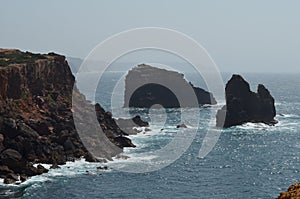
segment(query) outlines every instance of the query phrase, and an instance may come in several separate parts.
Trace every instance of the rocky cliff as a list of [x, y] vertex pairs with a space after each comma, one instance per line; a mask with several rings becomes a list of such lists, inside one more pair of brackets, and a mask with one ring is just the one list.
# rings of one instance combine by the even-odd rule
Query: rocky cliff
[[300, 197], [300, 183], [296, 183], [296, 184], [291, 185], [286, 192], [283, 192], [279, 194], [281, 195], [276, 198], [278, 199], [299, 199]]
[[[158, 68], [143, 64], [141, 64], [129, 71], [126, 76], [125, 83], [125, 94], [124, 107], [128, 107], [149, 108], [155, 104], [159, 104], [166, 108], [190, 107], [201, 106], [205, 104], [215, 104], [217, 103], [212, 94], [208, 92], [201, 88], [195, 87], [184, 79], [184, 75], [180, 73], [163, 69]], [[195, 98], [197, 102], [195, 104], [192, 100]]]
[[111, 142], [107, 143], [108, 148], [102, 156], [103, 158], [108, 159], [121, 152], [123, 147], [134, 147], [130, 140], [123, 136], [124, 132], [119, 128], [112, 117], [111, 113], [107, 112], [98, 104], [94, 105], [90, 104], [80, 92], [75, 89], [75, 94], [80, 101], [82, 106], [78, 107], [72, 107], [72, 93], [75, 79], [71, 72], [67, 62], [63, 56], [52, 53], [42, 55], [16, 50], [12, 50], [0, 49], [0, 178], [5, 178], [5, 183], [12, 183], [18, 180], [24, 181], [28, 177], [46, 172], [48, 171], [40, 165], [37, 167], [32, 166], [35, 163], [44, 163], [53, 164], [54, 167], [59, 164], [63, 164], [67, 161], [72, 161], [83, 156], [89, 161], [99, 161], [92, 156], [86, 149], [82, 143], [75, 129], [72, 111], [95, 111], [99, 123], [105, 135]]
[[222, 109], [217, 111], [217, 127], [228, 127], [242, 124], [248, 122], [253, 122], [259, 123], [260, 122], [272, 125], [276, 123], [274, 119], [276, 112], [274, 103], [274, 99], [264, 85], [260, 84], [259, 83], [257, 93], [251, 91], [250, 88], [249, 83], [244, 80], [240, 75], [233, 75], [226, 85], [225, 91], [226, 99], [226, 105]]

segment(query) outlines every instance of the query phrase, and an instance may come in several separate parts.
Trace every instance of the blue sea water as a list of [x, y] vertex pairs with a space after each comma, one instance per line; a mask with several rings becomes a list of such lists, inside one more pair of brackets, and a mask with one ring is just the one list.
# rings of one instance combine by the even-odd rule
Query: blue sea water
[[[199, 109], [200, 117], [199, 126], [189, 126], [190, 129], [196, 129], [196, 135], [188, 149], [174, 163], [156, 171], [144, 173], [131, 173], [119, 171], [118, 167], [135, 162], [146, 162], [151, 165], [153, 158], [149, 152], [154, 152], [170, 143], [179, 130], [175, 127], [178, 123], [178, 111], [170, 109], [166, 111], [153, 110], [152, 114], [145, 114], [145, 110], [137, 109], [130, 112], [134, 114], [140, 114], [149, 121], [151, 130], [131, 137], [137, 148], [125, 149], [123, 154], [130, 157], [126, 160], [117, 160], [107, 163], [109, 171], [97, 171], [96, 168], [100, 163], [87, 163], [82, 160], [68, 163], [58, 170], [51, 170], [49, 173], [34, 177], [21, 185], [1, 185], [0, 190], [2, 197], [43, 198], [151, 198], [159, 199], [176, 198], [275, 198], [290, 185], [300, 181], [300, 129], [299, 125], [300, 117], [300, 81], [299, 74], [242, 74], [247, 81], [251, 84], [252, 90], [256, 90], [257, 84], [262, 82], [268, 88], [276, 100], [277, 118], [279, 122], [276, 126], [269, 126], [262, 124], [254, 124], [248, 123], [243, 125], [222, 130], [214, 129], [220, 132], [220, 137], [211, 152], [203, 158], [197, 157], [208, 128], [215, 128], [211, 123], [211, 114], [221, 107], [223, 102], [218, 105]], [[94, 101], [99, 101], [107, 110], [111, 110], [112, 89], [120, 77], [120, 73], [112, 73], [107, 75], [99, 87]], [[190, 74], [189, 79], [196, 85], [203, 85], [202, 81]], [[230, 74], [223, 74], [224, 83], [230, 78]], [[195, 115], [189, 115], [191, 121], [195, 119]]]

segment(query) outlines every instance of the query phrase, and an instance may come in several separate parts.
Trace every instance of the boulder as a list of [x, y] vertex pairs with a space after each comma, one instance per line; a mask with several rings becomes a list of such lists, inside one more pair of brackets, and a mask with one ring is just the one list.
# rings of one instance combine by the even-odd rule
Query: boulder
[[126, 147], [136, 147], [131, 141], [130, 139], [124, 136], [119, 136], [114, 138], [114, 143], [121, 148]]
[[7, 165], [9, 167], [13, 167], [17, 164], [22, 160], [22, 155], [17, 151], [13, 149], [7, 149], [3, 151], [0, 155], [0, 160], [3, 165]]
[[150, 124], [146, 121], [143, 121], [140, 116], [136, 116], [131, 119], [122, 119], [124, 118], [115, 119], [116, 122], [119, 127], [123, 132], [121, 133], [124, 135], [134, 135], [140, 132], [134, 127], [148, 127], [149, 125]]
[[184, 124], [179, 124], [181, 125], [177, 125], [176, 128], [186, 128], [188, 127]]
[[16, 182], [17, 181], [19, 181], [19, 176], [13, 173], [9, 173], [4, 179], [4, 184], [12, 184]]
[[53, 163], [50, 167], [50, 169], [60, 169], [60, 168], [57, 163]]
[[218, 111], [216, 116], [217, 122], [217, 127], [229, 127], [243, 124], [247, 122], [261, 123], [265, 123], [273, 126], [277, 121], [273, 119], [276, 115], [276, 112], [274, 103], [274, 99], [271, 95], [268, 89], [266, 89], [264, 85], [260, 84], [259, 83], [257, 93], [251, 91], [250, 88], [249, 83], [244, 80], [241, 75], [233, 75], [226, 85], [225, 91], [226, 99], [226, 105], [222, 107], [222, 109]]

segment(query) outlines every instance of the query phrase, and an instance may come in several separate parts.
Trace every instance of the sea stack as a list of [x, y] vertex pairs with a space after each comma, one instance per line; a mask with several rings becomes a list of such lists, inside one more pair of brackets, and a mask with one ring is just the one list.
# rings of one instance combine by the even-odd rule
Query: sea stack
[[276, 116], [276, 112], [274, 103], [274, 99], [271, 95], [268, 89], [266, 89], [264, 85], [260, 84], [258, 86], [257, 93], [251, 91], [250, 88], [249, 83], [244, 80], [242, 76], [234, 74], [228, 82], [225, 89], [226, 105], [221, 108], [223, 109], [218, 110], [216, 118], [218, 127], [229, 127], [243, 124], [248, 122], [259, 123], [264, 123], [269, 125], [273, 125], [278, 122], [273, 118]]
[[[193, 86], [192, 82], [187, 82], [184, 78], [183, 74], [177, 72], [159, 68], [144, 64], [141, 64], [129, 71], [126, 77], [125, 84], [125, 94], [124, 107], [149, 108], [155, 104], [159, 104], [165, 108], [193, 107], [200, 106], [207, 104], [215, 104], [217, 103], [215, 99], [211, 93], [206, 91], [201, 88]], [[192, 102], [191, 98], [195, 98], [196, 103]], [[192, 93], [191, 97], [188, 96]], [[181, 102], [180, 99], [184, 99]]]

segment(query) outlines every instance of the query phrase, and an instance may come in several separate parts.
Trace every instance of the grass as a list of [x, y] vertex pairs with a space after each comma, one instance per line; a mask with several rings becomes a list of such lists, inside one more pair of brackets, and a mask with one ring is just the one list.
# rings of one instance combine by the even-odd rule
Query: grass
[[47, 59], [47, 57], [41, 54], [36, 54], [28, 52], [22, 53], [24, 52], [17, 51], [13, 51], [13, 53], [0, 53], [0, 66], [7, 66], [10, 64], [14, 64], [29, 63], [33, 63], [37, 60], [42, 59]]

